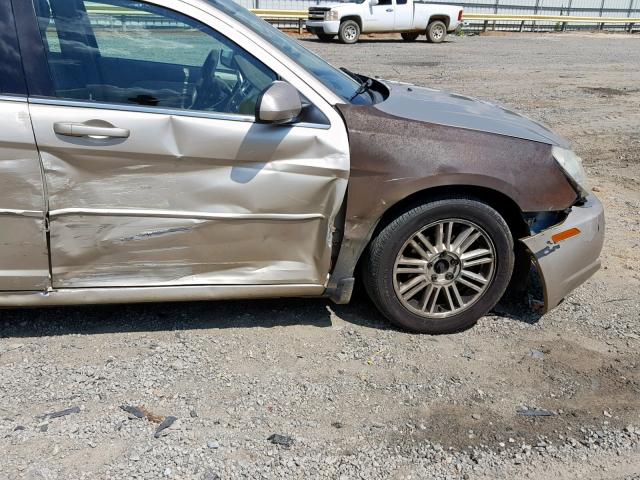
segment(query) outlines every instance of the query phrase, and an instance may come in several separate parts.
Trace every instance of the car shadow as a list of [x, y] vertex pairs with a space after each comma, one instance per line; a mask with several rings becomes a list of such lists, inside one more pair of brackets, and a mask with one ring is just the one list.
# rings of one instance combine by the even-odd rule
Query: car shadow
[[0, 338], [56, 336], [75, 334], [88, 335], [111, 333], [123, 333], [180, 330], [264, 328], [288, 327], [304, 325], [325, 328], [332, 326], [332, 311], [349, 323], [374, 328], [391, 328], [387, 321], [366, 301], [355, 300], [349, 305], [338, 306], [325, 299], [285, 299], [234, 301], [213, 301], [77, 306], [7, 309], [0, 311]]
[[[306, 326], [325, 328], [333, 326], [332, 312], [347, 323], [367, 328], [386, 330], [400, 330], [388, 321], [375, 307], [362, 288], [356, 288], [351, 302], [346, 305], [337, 305], [326, 299], [287, 298], [262, 300], [211, 301], [77, 306], [5, 309], [0, 311], [0, 338], [22, 338], [78, 334], [85, 335], [183, 330], [263, 328]], [[530, 305], [531, 294], [525, 293], [518, 296], [505, 296], [489, 315], [504, 317], [529, 324], [536, 324], [542, 316]]]
[[531, 325], [537, 324], [543, 316], [541, 309], [542, 305], [540, 301], [534, 298], [530, 293], [525, 292], [521, 294], [506, 294], [488, 315], [503, 317]]

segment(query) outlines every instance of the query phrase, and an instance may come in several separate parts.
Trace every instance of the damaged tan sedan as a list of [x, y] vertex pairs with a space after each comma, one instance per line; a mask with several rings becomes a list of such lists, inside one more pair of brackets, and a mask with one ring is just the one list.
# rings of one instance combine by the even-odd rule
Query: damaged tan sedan
[[472, 325], [498, 302], [509, 284], [520, 284], [534, 262], [544, 283], [545, 309], [552, 308], [598, 269], [604, 233], [603, 208], [588, 190], [584, 170], [566, 141], [542, 126], [508, 110], [470, 98], [367, 77], [335, 68], [230, 0], [4, 0], [0, 12], [0, 306], [19, 306], [300, 296], [327, 296], [339, 303], [349, 302], [355, 278], [360, 277], [381, 313], [397, 324], [412, 331], [438, 333], [455, 331]]

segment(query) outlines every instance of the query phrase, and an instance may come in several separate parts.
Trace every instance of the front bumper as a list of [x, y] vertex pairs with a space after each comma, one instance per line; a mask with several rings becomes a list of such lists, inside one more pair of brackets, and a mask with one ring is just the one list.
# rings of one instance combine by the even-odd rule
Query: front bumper
[[311, 33], [315, 34], [319, 33], [332, 34], [334, 35], [338, 33], [340, 22], [338, 21], [306, 21], [306, 29]]
[[[590, 194], [585, 203], [579, 206], [574, 206], [565, 221], [539, 233], [521, 240], [529, 250], [536, 264], [544, 285], [544, 312], [548, 311], [558, 305], [566, 295], [583, 283], [597, 271], [601, 265], [600, 256], [604, 240], [604, 211], [602, 205], [595, 195]], [[577, 235], [557, 243], [552, 240], [552, 236], [576, 227], [581, 232]]]

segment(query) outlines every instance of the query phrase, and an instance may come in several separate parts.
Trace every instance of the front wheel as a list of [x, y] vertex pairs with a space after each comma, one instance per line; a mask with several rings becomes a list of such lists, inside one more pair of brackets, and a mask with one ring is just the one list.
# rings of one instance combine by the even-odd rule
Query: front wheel
[[419, 32], [403, 32], [405, 33], [401, 33], [401, 36], [404, 41], [411, 42], [416, 40], [419, 36]]
[[385, 226], [371, 242], [363, 268], [364, 282], [370, 296], [381, 312], [394, 323], [411, 331], [434, 334], [455, 332], [472, 326], [498, 302], [509, 283], [514, 263], [514, 244], [508, 225], [497, 211], [479, 200], [467, 198], [448, 198], [421, 205], [407, 211]]
[[348, 44], [353, 44], [357, 42], [359, 38], [360, 32], [360, 26], [356, 21], [352, 20], [345, 20], [340, 26], [338, 36], [341, 43]]
[[430, 23], [427, 28], [427, 40], [432, 43], [441, 43], [444, 39], [446, 35], [447, 31], [446, 25], [441, 21], [437, 20]]

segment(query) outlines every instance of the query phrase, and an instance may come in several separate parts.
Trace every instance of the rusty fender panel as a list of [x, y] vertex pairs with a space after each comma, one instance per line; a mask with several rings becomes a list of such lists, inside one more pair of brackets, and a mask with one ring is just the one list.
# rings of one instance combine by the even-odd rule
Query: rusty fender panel
[[41, 166], [30, 121], [27, 103], [18, 101], [0, 101], [0, 286], [0, 290], [32, 290], [45, 289], [49, 284], [49, 267], [44, 218], [45, 204]]
[[576, 195], [552, 157], [550, 145], [511, 137], [405, 119], [382, 112], [373, 107], [339, 104], [338, 108], [345, 119], [349, 131], [351, 158], [351, 175], [349, 183], [344, 241], [329, 285], [330, 289], [343, 279], [351, 277], [357, 261], [379, 219], [387, 209], [410, 194], [436, 186], [457, 185], [479, 186], [498, 191], [510, 197], [525, 211], [561, 210], [568, 207], [575, 201]]
[[[172, 285], [300, 283], [326, 285], [331, 262], [331, 236], [333, 221], [344, 198], [348, 175], [348, 145], [346, 136], [329, 129], [264, 125], [251, 122], [100, 109], [62, 108], [35, 104], [32, 111], [50, 196], [52, 269], [54, 288]], [[129, 139], [98, 141], [56, 136], [51, 127], [55, 121], [84, 122], [97, 118], [131, 131]]]

